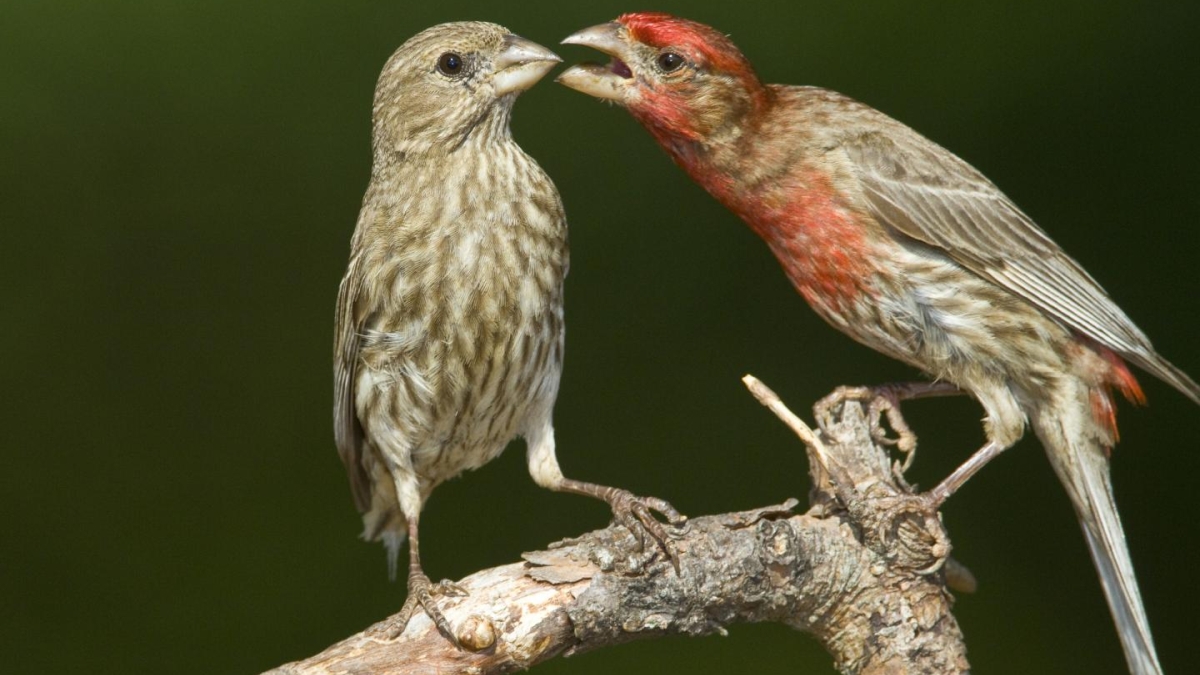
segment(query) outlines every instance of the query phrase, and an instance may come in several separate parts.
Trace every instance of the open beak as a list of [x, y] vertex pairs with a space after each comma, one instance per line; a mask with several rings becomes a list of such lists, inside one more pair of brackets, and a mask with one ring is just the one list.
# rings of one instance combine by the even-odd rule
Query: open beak
[[631, 90], [630, 85], [633, 81], [633, 74], [627, 63], [629, 52], [626, 27], [616, 22], [610, 22], [581, 30], [567, 37], [562, 43], [588, 46], [612, 57], [607, 65], [588, 63], [572, 66], [556, 78], [556, 82], [597, 98], [625, 103]]
[[492, 79], [496, 96], [527, 90], [539, 81], [556, 64], [561, 62], [561, 58], [543, 46], [514, 34], [509, 34], [504, 37], [504, 48], [494, 61], [495, 72]]

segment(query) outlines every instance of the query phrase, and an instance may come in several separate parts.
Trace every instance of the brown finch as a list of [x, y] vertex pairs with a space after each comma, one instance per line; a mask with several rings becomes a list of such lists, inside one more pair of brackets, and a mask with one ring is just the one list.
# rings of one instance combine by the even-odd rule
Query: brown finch
[[571, 35], [563, 43], [588, 45], [612, 57], [607, 65], [577, 65], [559, 76], [564, 85], [626, 107], [677, 164], [765, 240], [797, 290], [823, 319], [858, 341], [929, 373], [938, 383], [891, 389], [898, 398], [949, 392], [949, 382], [974, 396], [985, 408], [987, 445], [927, 496], [937, 506], [985, 462], [1016, 442], [1031, 424], [1075, 506], [1120, 634], [1130, 669], [1137, 674], [1161, 672], [1110, 486], [1108, 455], [1118, 436], [1111, 387], [1138, 403], [1144, 399], [1127, 361], [1158, 377], [1200, 404], [1200, 386], [1156, 353], [1148, 339], [1093, 280], [997, 188], [969, 164], [894, 119], [838, 93], [814, 87], [763, 85], [749, 62], [723, 34], [707, 26], [661, 13], [634, 13]]
[[420, 566], [417, 525], [423, 504], [441, 482], [493, 460], [516, 435], [526, 438], [530, 473], [539, 486], [603, 498], [642, 541], [647, 530], [661, 545], [664, 531], [651, 509], [678, 523], [682, 517], [664, 501], [564, 478], [556, 459], [552, 416], [563, 360], [563, 283], [568, 267], [567, 227], [560, 198], [550, 178], [511, 138], [509, 124], [514, 100], [561, 60], [552, 52], [495, 24], [470, 22], [434, 26], [407, 40], [385, 64], [373, 98], [373, 169], [351, 244], [350, 260], [338, 295], [334, 352], [334, 426], [338, 450], [349, 475], [353, 496], [365, 524], [364, 539], [384, 541], [393, 575], [399, 551], [407, 535], [410, 553], [407, 600], [395, 619], [376, 628], [376, 632], [397, 636], [419, 605], [445, 635], [458, 641], [434, 600], [437, 594], [459, 592], [450, 582], [432, 585]]

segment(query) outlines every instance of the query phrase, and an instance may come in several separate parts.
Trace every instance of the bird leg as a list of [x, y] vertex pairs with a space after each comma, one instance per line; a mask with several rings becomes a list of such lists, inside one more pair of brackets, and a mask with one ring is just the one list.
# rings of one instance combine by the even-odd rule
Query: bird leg
[[925, 495], [933, 507], [939, 507], [975, 474], [989, 462], [1003, 452], [1009, 446], [990, 441], [978, 450], [939, 484]]
[[[894, 446], [906, 456], [903, 464], [896, 470], [898, 478], [909, 469], [915, 457], [917, 438], [908, 426], [900, 411], [900, 402], [915, 399], [957, 395], [966, 393], [954, 385], [946, 382], [905, 382], [866, 387], [839, 387], [816, 403], [813, 409], [819, 427], [824, 431], [832, 424], [833, 412], [846, 401], [855, 401], [867, 403], [867, 418], [873, 440], [880, 445]], [[886, 415], [888, 425], [896, 434], [895, 438], [889, 437], [881, 419]]]
[[670, 560], [675, 571], [679, 573], [679, 561], [677, 555], [667, 542], [667, 533], [662, 523], [654, 517], [653, 512], [661, 513], [672, 526], [677, 528], [686, 524], [687, 518], [678, 512], [670, 503], [655, 497], [643, 497], [635, 495], [627, 490], [563, 478], [554, 489], [561, 491], [590, 496], [605, 501], [612, 509], [615, 519], [633, 534], [639, 545], [639, 550], [645, 550], [647, 534]]
[[[899, 403], [906, 400], [966, 394], [963, 390], [948, 382], [907, 382], [868, 387], [839, 387], [814, 405], [814, 413], [823, 431], [831, 423], [833, 411], [845, 401], [868, 402], [868, 420], [873, 440], [881, 444], [894, 446], [907, 456], [898, 470], [898, 478], [910, 467], [915, 456], [916, 436], [907, 425], [899, 411]], [[932, 508], [938, 508], [977, 472], [1009, 446], [990, 440], [925, 496]], [[884, 414], [898, 438], [888, 438], [881, 423]]]
[[411, 517], [407, 522], [410, 558], [407, 585], [407, 596], [404, 604], [398, 613], [374, 625], [366, 631], [369, 636], [384, 639], [394, 639], [402, 634], [414, 613], [422, 608], [441, 633], [457, 647], [463, 649], [449, 622], [438, 607], [435, 601], [437, 597], [460, 597], [468, 595], [466, 590], [448, 580], [443, 580], [434, 585], [423, 571], [419, 560], [418, 517]]

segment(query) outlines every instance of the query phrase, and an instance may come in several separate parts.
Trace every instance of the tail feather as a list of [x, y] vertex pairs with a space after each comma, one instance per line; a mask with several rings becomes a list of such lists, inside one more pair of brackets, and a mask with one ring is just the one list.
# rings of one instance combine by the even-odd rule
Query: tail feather
[[406, 536], [405, 531], [389, 530], [380, 535], [387, 550], [387, 561], [389, 577], [389, 581], [395, 581], [397, 577], [397, 568], [400, 550], [404, 543]]
[[1151, 352], [1149, 355], [1126, 353], [1123, 356], [1144, 370], [1177, 389], [1195, 403], [1200, 406], [1200, 386], [1183, 371], [1156, 353]]
[[1043, 415], [1035, 424], [1054, 468], [1069, 495], [1081, 524], [1122, 642], [1129, 669], [1135, 675], [1162, 675], [1157, 656], [1112, 490], [1106, 444], [1096, 441], [1094, 431], [1083, 416], [1066, 415], [1061, 419]]
[[362, 538], [366, 541], [382, 541], [386, 549], [389, 580], [396, 581], [399, 555], [407, 536], [407, 522], [400, 508], [396, 493], [395, 485], [383, 461], [377, 461], [378, 456], [373, 451], [368, 453], [366, 467], [371, 476], [369, 500], [368, 508], [362, 511], [364, 527]]

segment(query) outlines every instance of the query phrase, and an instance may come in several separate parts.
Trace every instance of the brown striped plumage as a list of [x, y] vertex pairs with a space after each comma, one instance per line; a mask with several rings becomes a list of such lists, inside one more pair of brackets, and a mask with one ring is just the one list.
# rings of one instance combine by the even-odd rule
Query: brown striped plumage
[[476, 22], [438, 25], [417, 35], [400, 47], [384, 67], [374, 96], [372, 173], [352, 240], [349, 264], [338, 295], [334, 352], [335, 436], [369, 540], [384, 540], [393, 574], [401, 545], [410, 538], [409, 594], [403, 610], [377, 632], [397, 635], [420, 605], [448, 637], [456, 637], [433, 601], [433, 593], [454, 591], [453, 584], [431, 585], [420, 567], [417, 526], [422, 506], [437, 484], [494, 459], [517, 435], [526, 438], [531, 476], [542, 486], [606, 498], [625, 523], [642, 522], [648, 507], [678, 518], [664, 501], [638, 499], [626, 492], [564, 479], [555, 458], [552, 416], [563, 360], [563, 283], [568, 267], [567, 228], [561, 200], [549, 176], [510, 138], [509, 121], [514, 99], [559, 60], [553, 53], [496, 25]]
[[[1116, 622], [1131, 671], [1140, 675], [1161, 673], [1109, 482], [1108, 452], [1117, 440], [1113, 388], [1138, 402], [1142, 393], [1125, 360], [1142, 367], [1200, 404], [1200, 386], [1154, 351], [1150, 342], [1092, 278], [985, 177], [961, 159], [881, 112], [824, 88], [761, 84], [749, 61], [718, 30], [677, 17], [650, 12], [630, 14], [571, 35], [565, 42], [592, 46], [613, 57], [609, 64], [573, 66], [558, 79], [569, 87], [622, 104], [689, 175], [746, 222], [768, 244], [797, 290], [825, 321], [864, 344], [910, 364], [974, 396], [985, 409], [986, 445], [928, 496], [936, 507], [983, 464], [1020, 439], [1028, 425], [1035, 431], [1076, 510]], [[946, 392], [944, 384], [905, 388], [912, 392]]]

